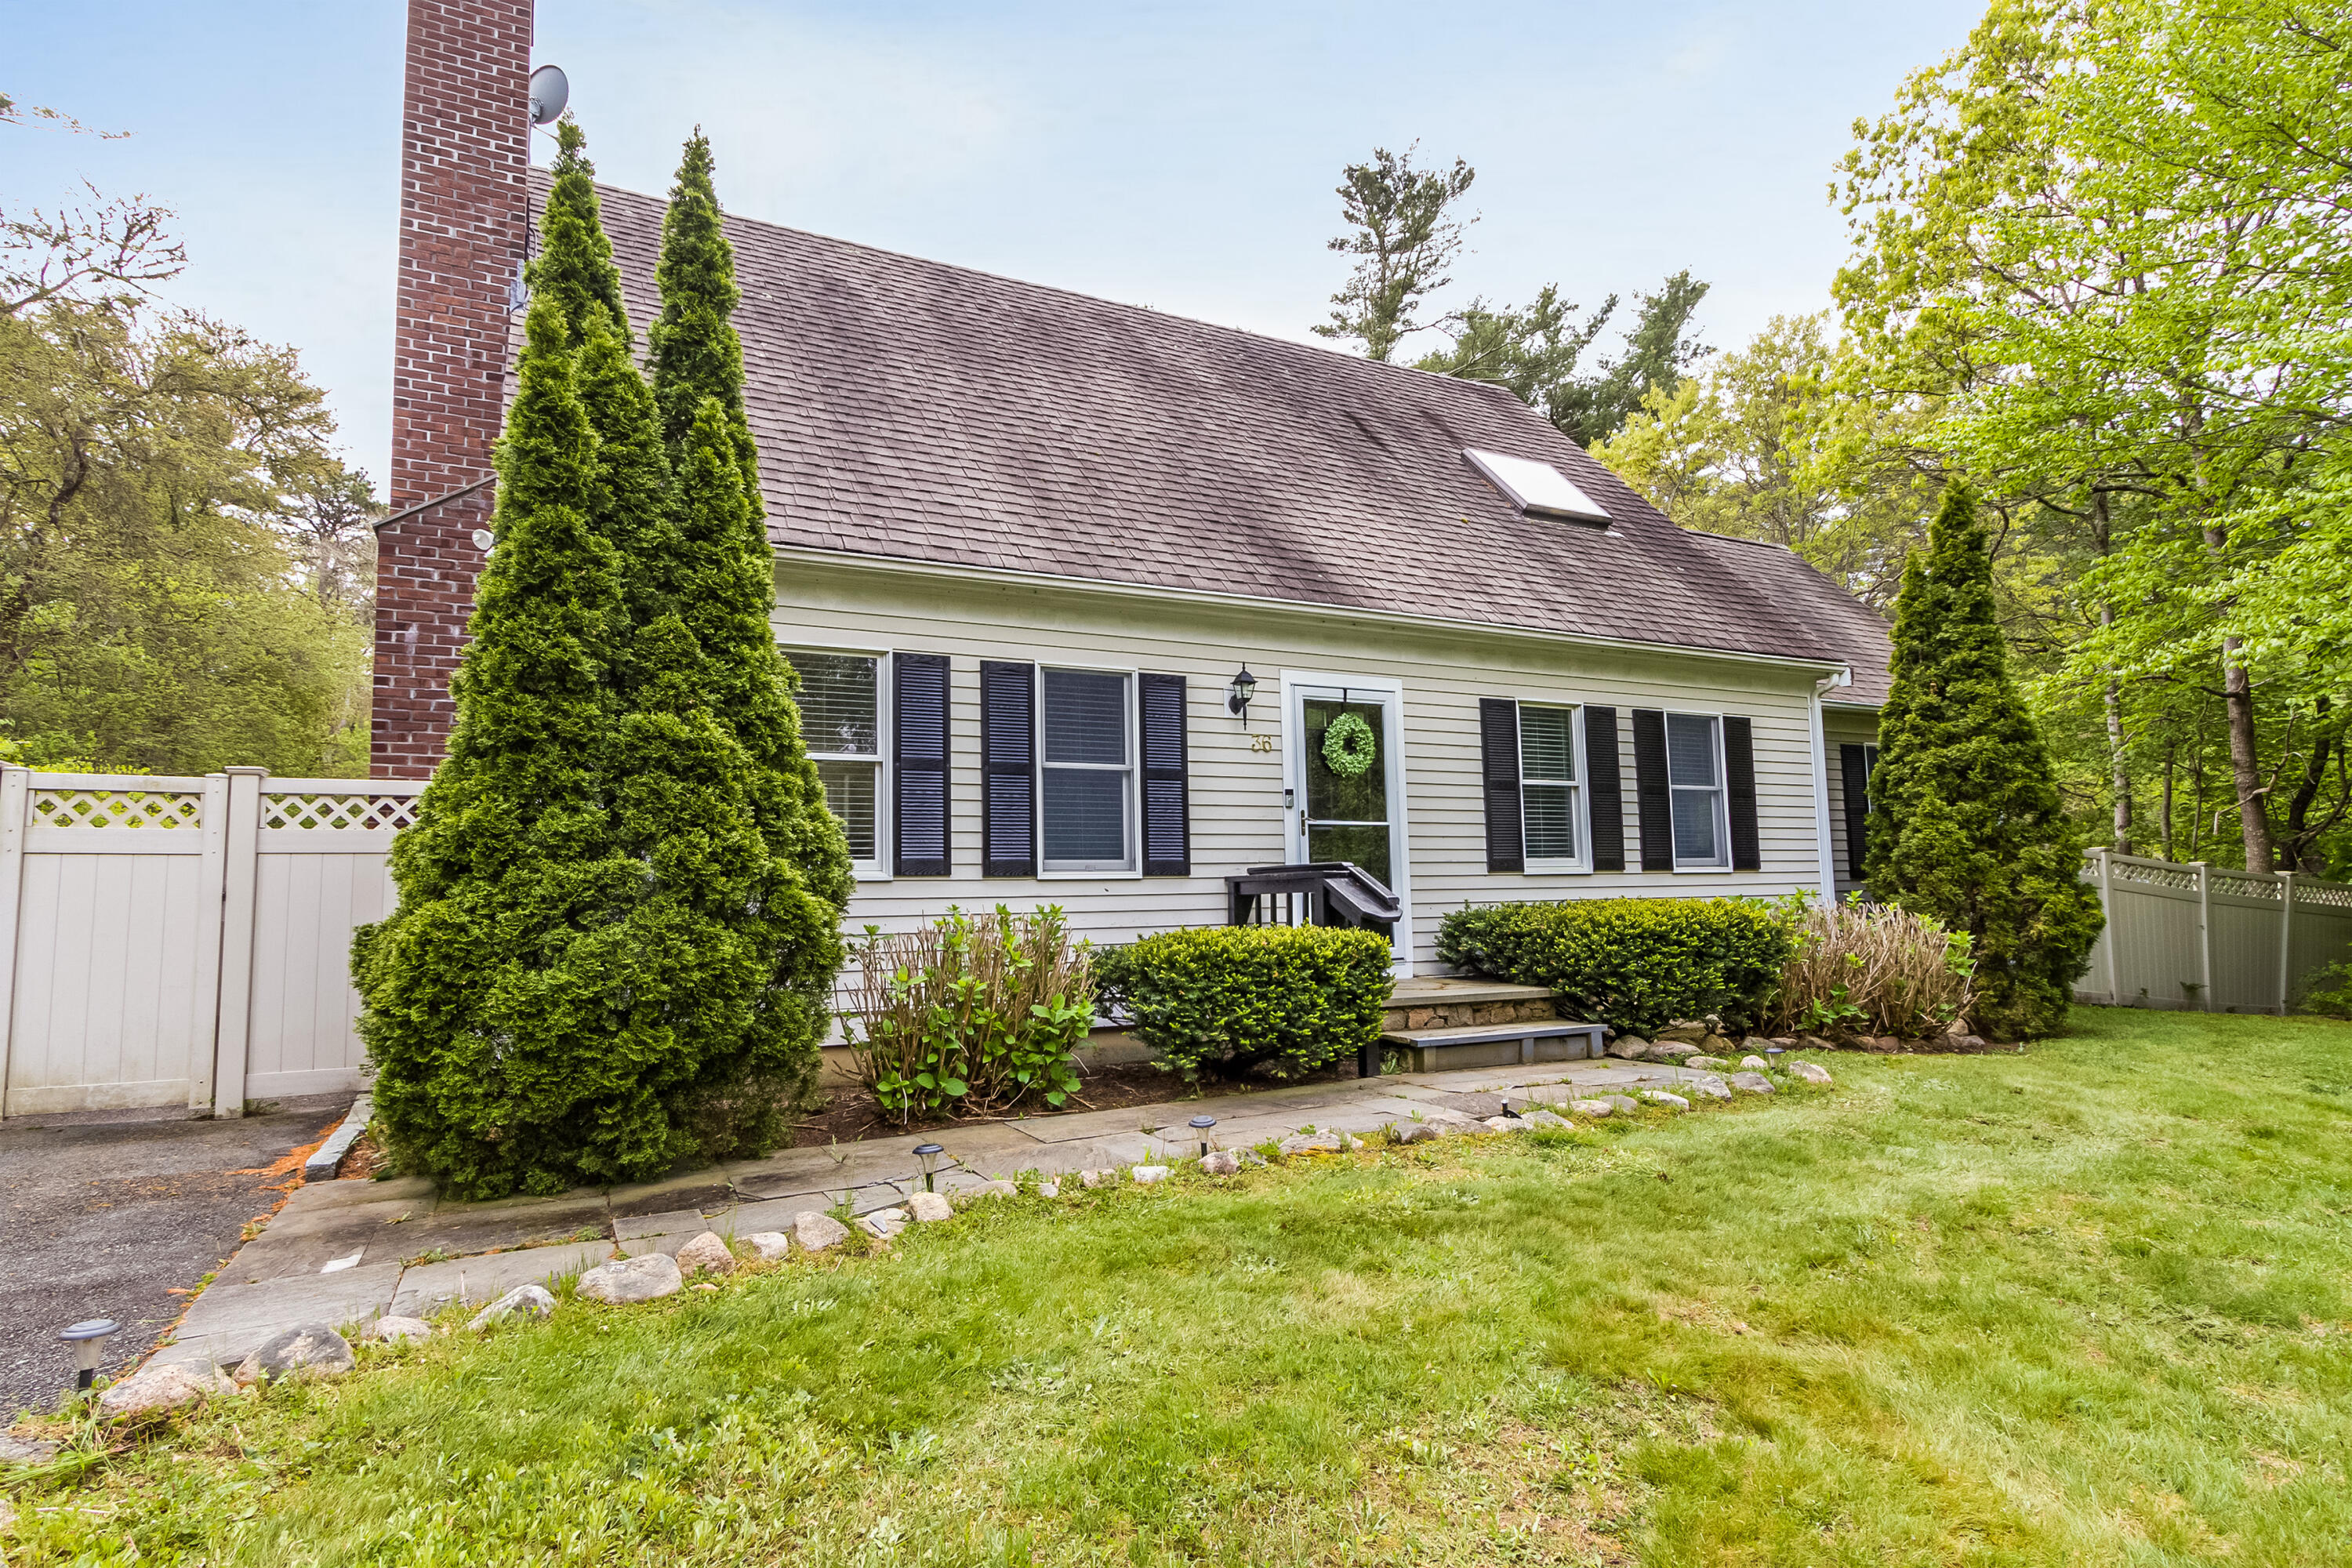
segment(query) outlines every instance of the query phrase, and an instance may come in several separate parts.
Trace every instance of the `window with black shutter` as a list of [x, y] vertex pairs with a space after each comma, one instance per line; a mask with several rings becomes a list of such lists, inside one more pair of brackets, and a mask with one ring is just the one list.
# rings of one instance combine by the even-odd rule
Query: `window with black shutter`
[[949, 818], [949, 659], [943, 656], [899, 653], [892, 656], [893, 747], [893, 869], [898, 877], [945, 876], [950, 873]]
[[1187, 711], [1186, 680], [1181, 675], [1144, 674], [1139, 677], [1139, 729], [1142, 761], [1143, 876], [1190, 876], [1186, 722]]
[[987, 877], [1035, 877], [1037, 870], [1036, 834], [1035, 666], [1025, 662], [983, 661], [981, 666], [982, 712], [982, 872]]
[[1635, 709], [1632, 713], [1634, 744], [1641, 869], [1645, 872], [1674, 870], [1675, 845], [1671, 816], [1671, 791], [1669, 786], [1665, 714], [1661, 710]]
[[1517, 711], [1516, 700], [1509, 699], [1481, 699], [1480, 713], [1487, 868], [1490, 872], [1520, 872], [1525, 870]]
[[1583, 726], [1593, 870], [1598, 871], [1622, 871], [1625, 868], [1623, 815], [1617, 712], [1613, 707], [1588, 706], [1584, 710]]
[[1847, 839], [1847, 866], [1850, 878], [1859, 883], [1866, 879], [1867, 825], [1870, 811], [1869, 786], [1878, 747], [1865, 743], [1842, 743], [1840, 747], [1843, 815]]

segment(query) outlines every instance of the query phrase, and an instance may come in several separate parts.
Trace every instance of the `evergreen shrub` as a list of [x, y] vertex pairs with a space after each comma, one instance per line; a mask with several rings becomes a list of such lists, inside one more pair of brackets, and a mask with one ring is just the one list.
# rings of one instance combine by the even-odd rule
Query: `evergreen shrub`
[[906, 1122], [913, 1114], [1005, 1109], [1028, 1101], [1059, 1108], [1078, 1087], [1071, 1058], [1095, 1020], [1091, 949], [1071, 942], [1064, 911], [1051, 905], [1019, 917], [999, 905], [991, 916], [974, 918], [959, 910], [910, 932], [885, 934], [869, 925], [851, 952], [856, 973], [841, 1018], [864, 1082], [887, 1111]]
[[1730, 1031], [1747, 1032], [1759, 1024], [1794, 946], [1785, 914], [1765, 904], [1738, 900], [1602, 899], [1466, 907], [1444, 917], [1436, 948], [1446, 963], [1517, 984], [1546, 986], [1557, 992], [1565, 1016], [1607, 1024], [1620, 1032], [1648, 1036], [1667, 1023], [1717, 1014]]
[[1352, 1055], [1379, 1037], [1391, 981], [1390, 942], [1373, 931], [1314, 927], [1223, 927], [1165, 931], [1098, 954], [1096, 967], [1101, 994], [1129, 1015], [1130, 1032], [1154, 1049], [1161, 1064], [1192, 1082], [1206, 1075], [1294, 1078]]

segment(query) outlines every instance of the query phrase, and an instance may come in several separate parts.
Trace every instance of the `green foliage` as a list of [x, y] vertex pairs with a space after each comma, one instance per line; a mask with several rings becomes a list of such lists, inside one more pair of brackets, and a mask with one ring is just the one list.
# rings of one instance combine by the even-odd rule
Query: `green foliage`
[[1415, 167], [1417, 144], [1400, 156], [1376, 148], [1371, 163], [1347, 165], [1338, 192], [1349, 232], [1330, 240], [1328, 248], [1360, 258], [1345, 288], [1333, 296], [1330, 320], [1312, 328], [1319, 336], [1360, 342], [1369, 358], [1387, 362], [1402, 338], [1429, 325], [1413, 318], [1423, 298], [1451, 281], [1443, 274], [1459, 254], [1466, 224], [1448, 210], [1472, 185], [1475, 173], [1459, 158], [1448, 171]]
[[631, 345], [631, 332], [624, 300], [621, 277], [609, 239], [601, 226], [601, 205], [593, 183], [594, 167], [585, 155], [585, 133], [569, 112], [555, 126], [558, 154], [551, 168], [551, 185], [542, 218], [540, 254], [530, 263], [528, 281], [534, 295], [552, 296], [568, 332], [568, 346], [578, 348], [588, 334], [592, 305], [600, 307], [625, 349]]
[[2041, 734], [2011, 678], [1994, 607], [1987, 534], [1967, 489], [1954, 486], [1931, 526], [1929, 549], [1910, 561], [1896, 605], [1891, 694], [1881, 716], [1879, 764], [1872, 778], [1866, 872], [1873, 895], [1969, 936], [1977, 970], [1969, 1016], [1987, 1037], [2005, 1040], [2054, 1035], [2063, 1025], [2075, 980], [2104, 922], [2095, 892], [2079, 880], [2080, 842], [2063, 813]]
[[604, 793], [613, 742], [604, 681], [619, 614], [617, 552], [589, 528], [596, 456], [559, 304], [542, 295], [530, 309], [516, 395], [499, 449], [498, 543], [479, 579], [468, 644], [452, 688], [458, 711], [448, 754], [421, 797], [418, 821], [396, 839], [391, 861], [401, 900], [392, 917], [354, 935], [353, 976], [367, 1006], [359, 1026], [376, 1068], [375, 1112], [403, 1168], [431, 1173], [461, 1197], [555, 1191], [583, 1180], [643, 1178], [667, 1169], [688, 1146], [662, 1110], [644, 1060], [614, 1016], [630, 1004], [615, 982], [635, 956], [627, 921], [646, 872], [616, 846]]
[[1771, 1033], [1862, 1034], [1913, 1038], [1937, 1036], [1966, 1012], [1974, 965], [1969, 935], [1948, 931], [1937, 921], [1895, 906], [1855, 900], [1843, 905], [1825, 904], [1794, 894], [1782, 906], [1796, 944], [1774, 997], [1767, 1026]]
[[332, 457], [333, 420], [290, 351], [261, 345], [232, 327], [184, 313], [156, 316], [131, 300], [87, 301], [63, 297], [0, 321], [0, 719], [34, 763], [79, 760], [105, 770], [194, 774], [241, 763], [303, 776], [365, 773], [368, 724], [367, 482]]
[[957, 910], [912, 931], [886, 935], [871, 925], [852, 955], [860, 977], [840, 1018], [865, 1081], [885, 1110], [905, 1121], [913, 1115], [1001, 1110], [1028, 1102], [1060, 1108], [1079, 1087], [1071, 1058], [1094, 1023], [1094, 980], [1088, 947], [1071, 942], [1063, 910], [1049, 905], [1020, 917], [1000, 905], [991, 917], [972, 918]]
[[1718, 1015], [1727, 1029], [1745, 1031], [1759, 1022], [1793, 947], [1786, 914], [1761, 903], [1728, 899], [1688, 900], [1607, 899], [1466, 906], [1444, 917], [1436, 948], [1444, 963], [1515, 983], [1545, 986], [1559, 993], [1565, 1016], [1605, 1023], [1621, 1032], [1647, 1036], [1669, 1022]]
[[1098, 954], [1096, 966], [1101, 994], [1129, 1015], [1132, 1033], [1154, 1049], [1162, 1064], [1195, 1082], [1204, 1075], [1294, 1078], [1353, 1055], [1380, 1036], [1384, 1005], [1392, 986], [1391, 944], [1376, 932], [1315, 927], [1223, 927], [1164, 931]]
[[2352, 1019], [2352, 962], [2341, 962], [2322, 968], [2305, 980], [2301, 1005], [2302, 1010], [2323, 1016], [2339, 1019]]
[[1692, 321], [1709, 287], [1685, 269], [1666, 279], [1657, 293], [1636, 293], [1639, 308], [1634, 326], [1626, 335], [1626, 352], [1620, 359], [1601, 362], [1601, 374], [1570, 380], [1546, 391], [1541, 412], [1572, 439], [1588, 447], [1614, 434], [1655, 390], [1675, 387], [1700, 359], [1712, 353], [1691, 331]]

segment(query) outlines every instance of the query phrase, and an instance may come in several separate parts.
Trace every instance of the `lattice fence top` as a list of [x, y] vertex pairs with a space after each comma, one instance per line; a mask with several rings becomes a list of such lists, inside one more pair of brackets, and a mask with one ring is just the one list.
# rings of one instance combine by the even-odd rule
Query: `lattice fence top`
[[[2198, 887], [2198, 866], [2111, 854], [2105, 856], [2109, 874], [2117, 884], [2133, 883], [2193, 892]], [[2209, 892], [2277, 904], [2284, 899], [2290, 879], [2284, 875], [2209, 867], [2206, 872]], [[2292, 879], [2294, 908], [2352, 910], [2352, 886], [2299, 875]], [[2085, 856], [2084, 877], [2095, 878], [2102, 852], [2092, 852]]]
[[2126, 880], [2186, 890], [2194, 890], [2198, 884], [2196, 872], [2192, 868], [2145, 862], [2117, 858], [2112, 861], [2112, 874], [2118, 881]]
[[285, 793], [263, 792], [261, 798], [261, 827], [271, 829], [401, 829], [415, 822], [420, 799], [415, 795]]
[[2305, 881], [2298, 879], [2295, 889], [2295, 902], [2298, 907], [2306, 907], [2352, 910], [2352, 886], [2330, 882]]
[[31, 821], [34, 826], [67, 828], [200, 828], [203, 825], [203, 796], [202, 792], [147, 789], [36, 788], [31, 791]]
[[2240, 872], [2217, 870], [2210, 873], [2210, 891], [2278, 903], [2283, 897], [2284, 879], [2271, 876], [2252, 876]]

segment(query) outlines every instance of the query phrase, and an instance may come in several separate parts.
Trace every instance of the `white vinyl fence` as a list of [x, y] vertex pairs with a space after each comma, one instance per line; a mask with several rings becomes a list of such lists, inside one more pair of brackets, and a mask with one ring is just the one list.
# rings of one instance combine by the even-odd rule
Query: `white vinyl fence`
[[2082, 1002], [2217, 1012], [2283, 1012], [2295, 1002], [2315, 971], [2352, 957], [2352, 887], [2290, 873], [2252, 872], [2131, 857], [2099, 848], [2088, 852], [2084, 878], [2099, 888], [2108, 922], [2074, 991]]
[[54, 773], [0, 767], [0, 1114], [184, 1105], [192, 1111], [237, 1117], [247, 1100], [355, 1087], [364, 1053], [352, 1026], [359, 1002], [348, 981], [348, 949], [353, 928], [382, 918], [396, 902], [385, 865], [394, 833], [413, 818], [422, 782], [275, 778], [256, 768], [185, 778]]

